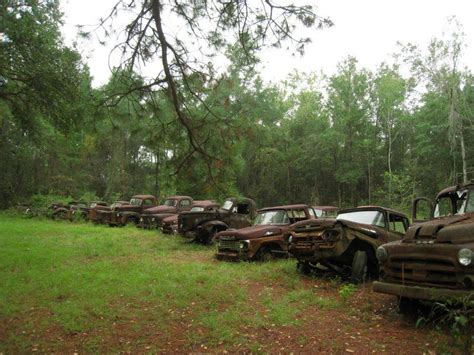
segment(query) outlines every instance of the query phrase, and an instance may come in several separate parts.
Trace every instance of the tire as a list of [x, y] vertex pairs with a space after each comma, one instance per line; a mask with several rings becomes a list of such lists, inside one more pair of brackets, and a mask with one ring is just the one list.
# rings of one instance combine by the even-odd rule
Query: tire
[[257, 253], [258, 257], [258, 261], [264, 262], [268, 262], [275, 259], [275, 255], [272, 253], [270, 248], [268, 247], [261, 247]]
[[56, 220], [66, 220], [67, 218], [67, 212], [65, 211], [59, 211], [54, 214], [53, 213], [53, 218]]
[[304, 275], [308, 275], [310, 274], [312, 269], [309, 263], [307, 262], [299, 262], [298, 260], [297, 266], [297, 270], [300, 274]]
[[125, 225], [132, 223], [135, 225], [139, 224], [138, 223], [138, 219], [137, 219], [134, 217], [130, 217], [126, 219]]
[[362, 283], [365, 281], [367, 274], [367, 251], [357, 250], [354, 254], [352, 265], [351, 274], [351, 282], [358, 284]]
[[215, 227], [212, 227], [210, 231], [209, 230], [208, 238], [206, 243], [212, 245], [214, 245], [216, 241], [215, 236], [218, 232], [225, 230], [226, 229], [219, 229]]

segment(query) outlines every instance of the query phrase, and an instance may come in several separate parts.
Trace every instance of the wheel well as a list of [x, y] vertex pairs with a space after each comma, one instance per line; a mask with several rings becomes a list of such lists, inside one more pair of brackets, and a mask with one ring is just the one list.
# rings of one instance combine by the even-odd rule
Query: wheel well
[[359, 239], [355, 239], [350, 245], [348, 249], [344, 253], [350, 265], [352, 261], [353, 256], [357, 250], [361, 250], [367, 252], [367, 261], [368, 271], [374, 274], [378, 274], [378, 261], [375, 253], [374, 246], [367, 242], [363, 241]]
[[137, 216], [131, 215], [132, 216], [127, 216], [126, 219], [127, 222], [130, 222], [137, 223], [139, 219], [138, 218]]
[[258, 251], [258, 252], [263, 249], [278, 250], [282, 250], [282, 248], [277, 243], [271, 242], [269, 243], [262, 243], [259, 248]]

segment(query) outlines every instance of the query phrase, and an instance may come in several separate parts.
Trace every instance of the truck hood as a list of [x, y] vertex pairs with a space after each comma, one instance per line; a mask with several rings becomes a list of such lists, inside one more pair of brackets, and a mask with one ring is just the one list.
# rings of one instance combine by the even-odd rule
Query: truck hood
[[336, 219], [332, 218], [318, 218], [316, 219], [312, 219], [301, 221], [291, 225], [290, 230], [296, 232], [307, 232], [319, 230], [329, 228], [333, 228], [337, 223]]
[[140, 206], [126, 205], [122, 205], [124, 206], [116, 207], [114, 210], [114, 211], [119, 212], [137, 212], [141, 211], [141, 207]]
[[403, 240], [404, 243], [416, 242], [417, 241], [429, 240], [435, 243], [444, 243], [461, 244], [470, 242], [474, 242], [474, 213], [465, 213], [467, 214], [439, 218], [411, 226], [408, 230]]
[[228, 230], [221, 232], [216, 235], [216, 238], [230, 239], [237, 240], [245, 240], [259, 238], [267, 236], [281, 235], [289, 229], [289, 225], [257, 225], [235, 230]]
[[178, 220], [178, 215], [176, 214], [174, 215], [172, 215], [167, 217], [163, 219], [163, 223], [166, 224], [177, 224]]
[[353, 230], [364, 234], [370, 237], [375, 238], [384, 233], [384, 231], [382, 228], [371, 225], [363, 224], [351, 221], [343, 220], [337, 220], [333, 218], [320, 218], [298, 222], [294, 224], [290, 227], [290, 230], [296, 233], [305, 233], [337, 228], [339, 226], [344, 228], [348, 228]]
[[170, 213], [176, 213], [176, 208], [172, 206], [168, 206], [160, 205], [161, 206], [157, 206], [146, 209], [143, 213], [146, 214], [155, 215], [153, 214]]

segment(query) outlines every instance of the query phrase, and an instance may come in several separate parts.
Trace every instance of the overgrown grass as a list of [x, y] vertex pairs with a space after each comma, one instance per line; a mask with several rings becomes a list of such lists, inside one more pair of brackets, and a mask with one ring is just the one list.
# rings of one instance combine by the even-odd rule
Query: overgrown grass
[[[151, 325], [164, 331], [184, 319], [191, 326], [185, 336], [189, 347], [202, 342], [208, 345], [231, 344], [243, 341], [240, 330], [249, 327], [255, 329], [273, 324], [297, 324], [299, 313], [309, 306], [334, 307], [336, 302], [316, 296], [313, 291], [305, 289], [296, 274], [294, 261], [285, 260], [266, 264], [250, 263], [220, 263], [213, 259], [214, 250], [208, 247], [185, 243], [178, 237], [161, 236], [155, 231], [143, 231], [134, 227], [114, 228], [85, 224], [13, 217], [0, 214], [0, 321], [15, 320], [5, 331], [6, 339], [0, 339], [0, 350], [27, 351], [42, 344], [49, 350], [61, 350], [61, 343], [51, 344], [46, 337], [40, 341], [30, 334], [48, 334], [52, 331], [65, 335], [94, 333], [82, 345], [85, 350], [97, 351], [101, 349], [100, 334], [104, 334], [113, 324], [131, 324], [129, 331], [138, 335]], [[261, 297], [250, 302], [249, 293], [256, 283], [264, 285]], [[272, 300], [272, 286], [281, 287], [278, 301]]]

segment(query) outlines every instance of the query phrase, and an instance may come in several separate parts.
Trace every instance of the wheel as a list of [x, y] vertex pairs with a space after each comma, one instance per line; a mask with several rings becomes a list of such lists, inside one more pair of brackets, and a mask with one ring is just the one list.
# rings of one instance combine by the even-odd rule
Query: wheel
[[399, 297], [398, 300], [398, 313], [406, 315], [411, 315], [415, 314], [419, 303], [416, 299], [413, 299], [405, 297]]
[[219, 229], [215, 227], [212, 227], [209, 232], [208, 235], [207, 244], [214, 245], [216, 242], [215, 235], [219, 232], [224, 230], [226, 229]]
[[131, 223], [135, 224], [136, 226], [138, 223], [138, 219], [137, 219], [134, 217], [130, 217], [126, 219], [125, 225]]
[[358, 284], [364, 282], [366, 278], [367, 274], [367, 255], [366, 251], [358, 250], [357, 250], [354, 255], [352, 264], [351, 275], [351, 281], [354, 283]]
[[297, 271], [300, 273], [304, 275], [308, 275], [311, 273], [311, 269], [312, 269], [309, 263], [310, 262], [302, 262], [298, 261], [297, 266]]
[[275, 257], [270, 248], [268, 247], [262, 247], [258, 252], [258, 257], [257, 259], [262, 262], [267, 262], [273, 260]]
[[54, 215], [53, 213], [53, 218], [56, 220], [66, 220], [67, 218], [67, 213], [68, 212], [60, 210], [62, 211], [57, 211]]

